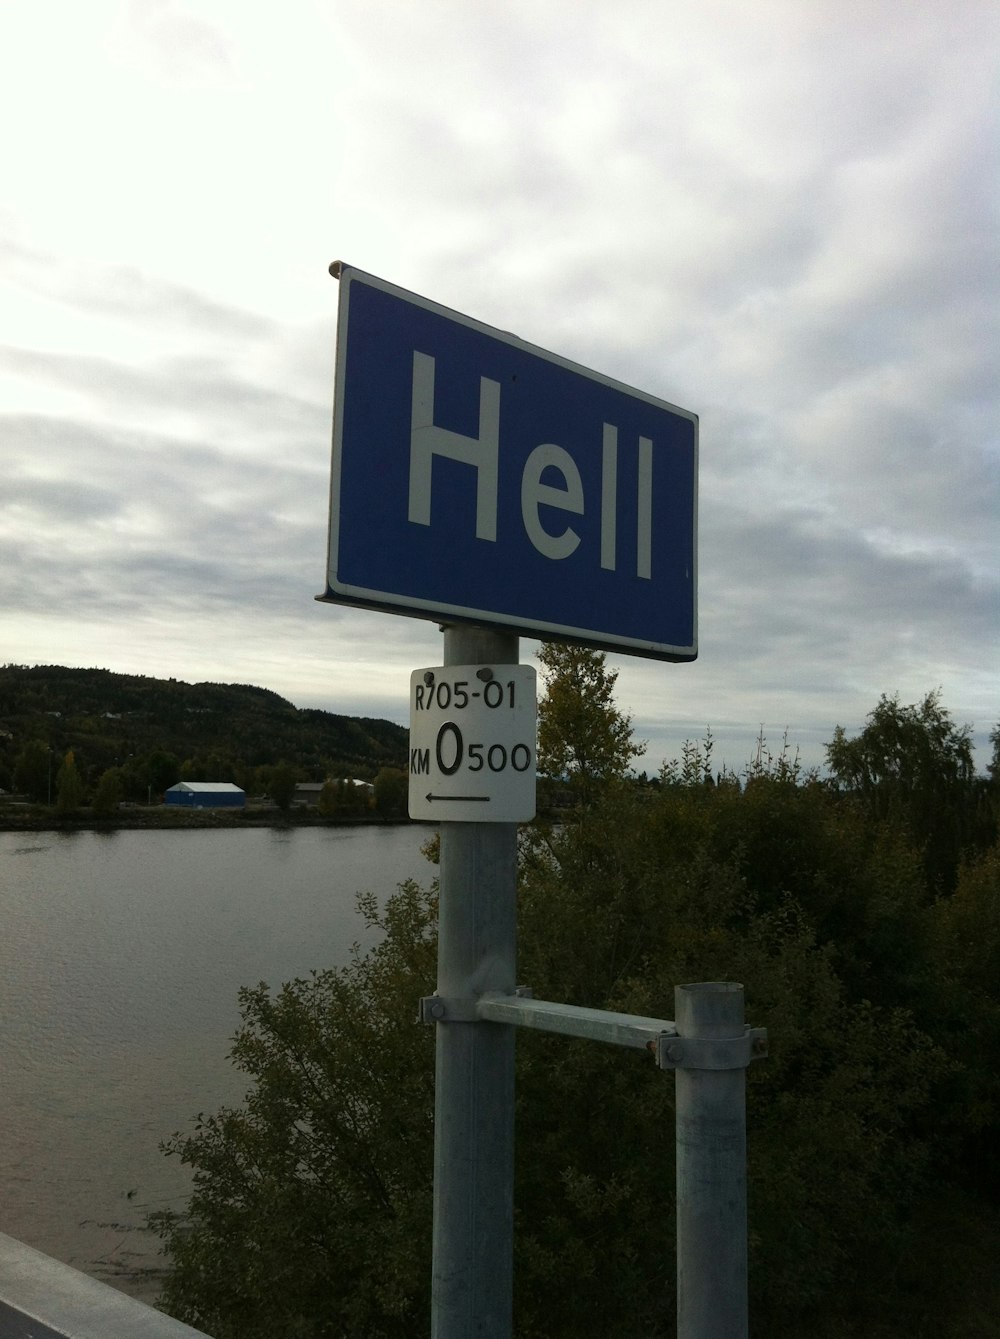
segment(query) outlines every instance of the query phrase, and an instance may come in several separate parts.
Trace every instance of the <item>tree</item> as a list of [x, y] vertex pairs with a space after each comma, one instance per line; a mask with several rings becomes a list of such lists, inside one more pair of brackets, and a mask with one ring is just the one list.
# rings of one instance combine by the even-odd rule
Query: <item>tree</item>
[[[739, 980], [746, 985], [748, 1019], [771, 1030], [772, 1057], [749, 1070], [752, 1331], [763, 1334], [815, 1334], [808, 1312], [862, 1296], [856, 1277], [867, 1269], [874, 1306], [908, 1248], [906, 1217], [921, 1192], [929, 1155], [921, 1126], [941, 1055], [902, 1010], [865, 1003], [843, 988], [834, 954], [817, 936], [810, 899], [859, 861], [852, 913], [863, 926], [865, 891], [878, 895], [897, 875], [860, 841], [842, 856], [838, 845], [839, 815], [830, 793], [763, 778], [748, 789], [666, 786], [655, 794], [617, 786], [604, 791], [580, 821], [563, 825], [521, 875], [518, 975], [539, 997], [655, 1017], [673, 1018], [673, 987], [688, 980]], [[588, 1333], [662, 1337], [673, 1333], [672, 1083], [614, 1049], [573, 1044], [526, 1031], [518, 1036], [519, 1333], [557, 1339]], [[834, 863], [829, 871], [821, 857], [799, 874], [801, 824], [817, 831], [823, 814], [830, 829], [823, 848]], [[743, 841], [771, 795], [775, 811], [765, 843], [748, 852]], [[794, 877], [803, 901], [786, 892]], [[868, 1333], [863, 1322], [841, 1333]]]
[[408, 796], [408, 778], [406, 773], [397, 768], [385, 767], [379, 770], [374, 783], [374, 807], [379, 816], [384, 818], [405, 817], [407, 812]]
[[204, 782], [209, 779], [208, 770], [204, 759], [200, 754], [185, 759], [180, 765], [180, 780], [192, 782]]
[[56, 778], [56, 809], [64, 815], [73, 812], [82, 804], [83, 794], [83, 782], [75, 761], [74, 753], [71, 749], [65, 756]]
[[121, 802], [124, 792], [123, 779], [121, 769], [117, 768], [108, 768], [101, 776], [94, 795], [92, 806], [95, 815], [106, 817], [110, 816], [116, 812]]
[[267, 788], [267, 793], [281, 811], [286, 813], [290, 808], [294, 798], [297, 779], [296, 769], [286, 762], [282, 762], [271, 768]]
[[328, 778], [323, 785], [317, 801], [317, 808], [320, 814], [326, 817], [333, 817], [337, 814], [339, 806], [338, 789], [337, 783]]
[[368, 794], [364, 784], [356, 784], [353, 779], [345, 778], [338, 783], [338, 803], [339, 811], [346, 817], [356, 818], [368, 813]]
[[873, 819], [902, 825], [923, 846], [926, 868], [932, 885], [949, 892], [953, 886], [962, 851], [974, 831], [976, 790], [970, 726], [956, 727], [940, 700], [940, 689], [930, 692], [918, 703], [902, 706], [897, 695], [882, 695], [860, 735], [850, 739], [839, 724], [826, 750], [829, 767], [837, 782], [860, 801]]
[[150, 790], [147, 774], [146, 759], [133, 754], [127, 756], [120, 766], [119, 770], [123, 791], [123, 798], [135, 801], [146, 801]]
[[162, 1301], [171, 1313], [220, 1339], [325, 1339], [340, 1336], [404, 1339], [427, 1332], [433, 1139], [433, 1030], [413, 1025], [414, 1001], [434, 988], [434, 894], [405, 882], [380, 914], [371, 895], [358, 899], [365, 921], [384, 930], [383, 942], [342, 969], [324, 971], [285, 985], [272, 995], [265, 984], [240, 992], [242, 1023], [231, 1056], [253, 1085], [243, 1106], [199, 1118], [193, 1133], [175, 1134], [164, 1150], [193, 1167], [193, 1190], [186, 1214], [155, 1214], [151, 1222], [164, 1237], [171, 1265]]
[[161, 798], [166, 790], [180, 780], [181, 774], [180, 763], [173, 753], [158, 749], [151, 752], [146, 760], [146, 769], [147, 783], [152, 796]]
[[51, 764], [51, 750], [39, 740], [33, 740], [28, 742], [19, 754], [15, 762], [13, 779], [15, 787], [37, 803], [50, 802]]
[[944, 1113], [966, 1152], [965, 1162], [973, 1184], [996, 1194], [1000, 1189], [1000, 989], [997, 982], [1000, 959], [1000, 844], [983, 854], [962, 864], [954, 896], [938, 899], [929, 912], [939, 997], [935, 1002], [939, 1016], [950, 1037], [954, 1055], [962, 1061], [961, 1068], [949, 1086], [952, 1101]]
[[634, 741], [631, 719], [618, 710], [613, 695], [619, 672], [606, 669], [605, 653], [574, 645], [553, 642], [543, 643], [538, 654], [545, 678], [545, 693], [538, 707], [538, 770], [543, 776], [568, 782], [574, 793], [583, 798], [591, 797], [601, 785], [625, 775], [633, 759], [644, 753], [645, 745]]

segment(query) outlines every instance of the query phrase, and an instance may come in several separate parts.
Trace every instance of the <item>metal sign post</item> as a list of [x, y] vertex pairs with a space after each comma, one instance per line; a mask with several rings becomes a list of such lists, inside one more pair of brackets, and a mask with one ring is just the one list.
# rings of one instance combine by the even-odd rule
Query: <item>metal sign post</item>
[[[514, 1092], [514, 1028], [502, 1025], [485, 1026], [474, 1018], [437, 1028], [436, 1049], [432, 1317], [432, 1339], [510, 1339], [512, 1320]], [[514, 995], [516, 975], [516, 910], [517, 823], [444, 821], [440, 830], [438, 997], [472, 1000], [484, 992]], [[444, 629], [444, 665], [518, 664], [518, 637], [489, 631], [458, 627]]]

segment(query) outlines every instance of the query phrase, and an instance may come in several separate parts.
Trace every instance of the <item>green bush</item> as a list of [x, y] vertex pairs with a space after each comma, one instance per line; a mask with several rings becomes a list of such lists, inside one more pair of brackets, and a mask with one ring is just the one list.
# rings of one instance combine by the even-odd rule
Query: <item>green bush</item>
[[[764, 902], [746, 875], [747, 857], [737, 841], [724, 861], [710, 801], [667, 788], [655, 803], [634, 801], [624, 789], [606, 797], [585, 822], [567, 827], [534, 855], [523, 880], [521, 976], [539, 996], [670, 1019], [675, 984], [725, 978], [745, 983], [749, 1021], [770, 1029], [771, 1057], [749, 1071], [751, 1286], [755, 1328], [768, 1335], [843, 1295], [845, 1283], [872, 1276], [876, 1294], [911, 1247], [906, 1220], [923, 1186], [929, 1150], [920, 1117], [926, 1110], [936, 1068], [944, 1059], [905, 1011], [849, 998], [835, 970], [836, 952], [819, 943], [807, 908], [782, 886]], [[558, 1338], [591, 1331], [646, 1337], [673, 1333], [673, 1083], [632, 1053], [532, 1036], [518, 1040], [519, 1335]], [[750, 791], [731, 797], [759, 818], [762, 801]], [[795, 801], [789, 796], [770, 797], [780, 808]]]
[[413, 1025], [417, 998], [431, 990], [434, 976], [433, 896], [411, 883], [402, 885], [382, 916], [370, 898], [360, 900], [366, 921], [386, 931], [381, 944], [343, 969], [323, 971], [284, 985], [273, 996], [265, 984], [240, 992], [243, 1020], [231, 1055], [252, 1083], [244, 1106], [198, 1117], [193, 1133], [176, 1133], [164, 1148], [194, 1168], [194, 1188], [186, 1214], [154, 1216], [153, 1224], [166, 1238], [171, 1267], [161, 1302], [169, 1312], [220, 1339], [300, 1339], [347, 1335], [405, 1339], [426, 1329], [430, 1255], [430, 1195], [432, 1175], [433, 1032]]
[[[784, 753], [774, 765], [761, 755], [741, 784], [730, 775], [712, 785], [707, 756], [694, 750], [655, 787], [628, 781], [620, 768], [581, 791], [561, 826], [537, 825], [522, 832], [519, 886], [519, 976], [540, 998], [671, 1019], [676, 984], [729, 979], [745, 984], [748, 1022], [769, 1029], [770, 1057], [748, 1070], [750, 1279], [752, 1331], [779, 1339], [982, 1337], [995, 1334], [996, 1287], [981, 1265], [1000, 1244], [1000, 1219], [983, 1197], [997, 1187], [1000, 1116], [1000, 852], [968, 840], [949, 895], [920, 835], [897, 815], [901, 791], [858, 773], [864, 796], [802, 776]], [[192, 1133], [174, 1135], [166, 1150], [191, 1164], [195, 1185], [187, 1213], [157, 1217], [171, 1264], [163, 1304], [219, 1339], [401, 1339], [429, 1330], [434, 1031], [414, 1023], [417, 999], [433, 990], [436, 895], [407, 882], [380, 916], [368, 897], [361, 910], [385, 937], [343, 969], [241, 993], [244, 1021], [232, 1055], [250, 1082], [244, 1106], [199, 1119]], [[519, 1339], [569, 1339], [586, 1334], [665, 1339], [674, 1333], [674, 1083], [644, 1053], [527, 1032], [517, 1038], [515, 1332]], [[924, 712], [951, 762], [966, 747], [932, 697]], [[974, 798], [962, 765], [948, 794]], [[923, 757], [905, 709], [906, 744]]]

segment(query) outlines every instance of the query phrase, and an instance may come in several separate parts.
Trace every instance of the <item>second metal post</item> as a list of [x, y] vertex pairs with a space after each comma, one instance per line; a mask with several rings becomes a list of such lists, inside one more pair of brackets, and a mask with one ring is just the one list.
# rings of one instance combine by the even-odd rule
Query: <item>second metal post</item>
[[[746, 1068], [684, 1068], [676, 1070], [677, 1339], [746, 1339], [748, 1331], [747, 1268], [746, 1127]], [[743, 985], [712, 982], [675, 987], [676, 1028], [680, 1038], [713, 1040], [739, 1038], [745, 1033]]]

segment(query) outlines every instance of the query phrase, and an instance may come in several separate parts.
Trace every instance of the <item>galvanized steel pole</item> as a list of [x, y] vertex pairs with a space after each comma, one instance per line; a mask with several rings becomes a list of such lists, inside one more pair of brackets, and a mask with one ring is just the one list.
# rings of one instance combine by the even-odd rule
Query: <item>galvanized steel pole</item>
[[[677, 1339], [745, 1339], [748, 1333], [745, 1067], [728, 1069], [683, 1067], [676, 1070]], [[675, 987], [676, 1028], [679, 1038], [732, 1039], [744, 1036], [744, 993], [742, 984], [712, 982]]]
[[[432, 1339], [510, 1339], [512, 1328], [514, 1090], [514, 1027], [500, 1023], [455, 1021], [436, 1028], [435, 1142], [432, 1307]], [[438, 975], [437, 994], [467, 1000], [489, 991], [513, 994], [516, 974], [516, 878], [517, 824], [441, 823]], [[444, 628], [444, 664], [517, 664], [519, 652], [517, 635], [472, 628]]]

